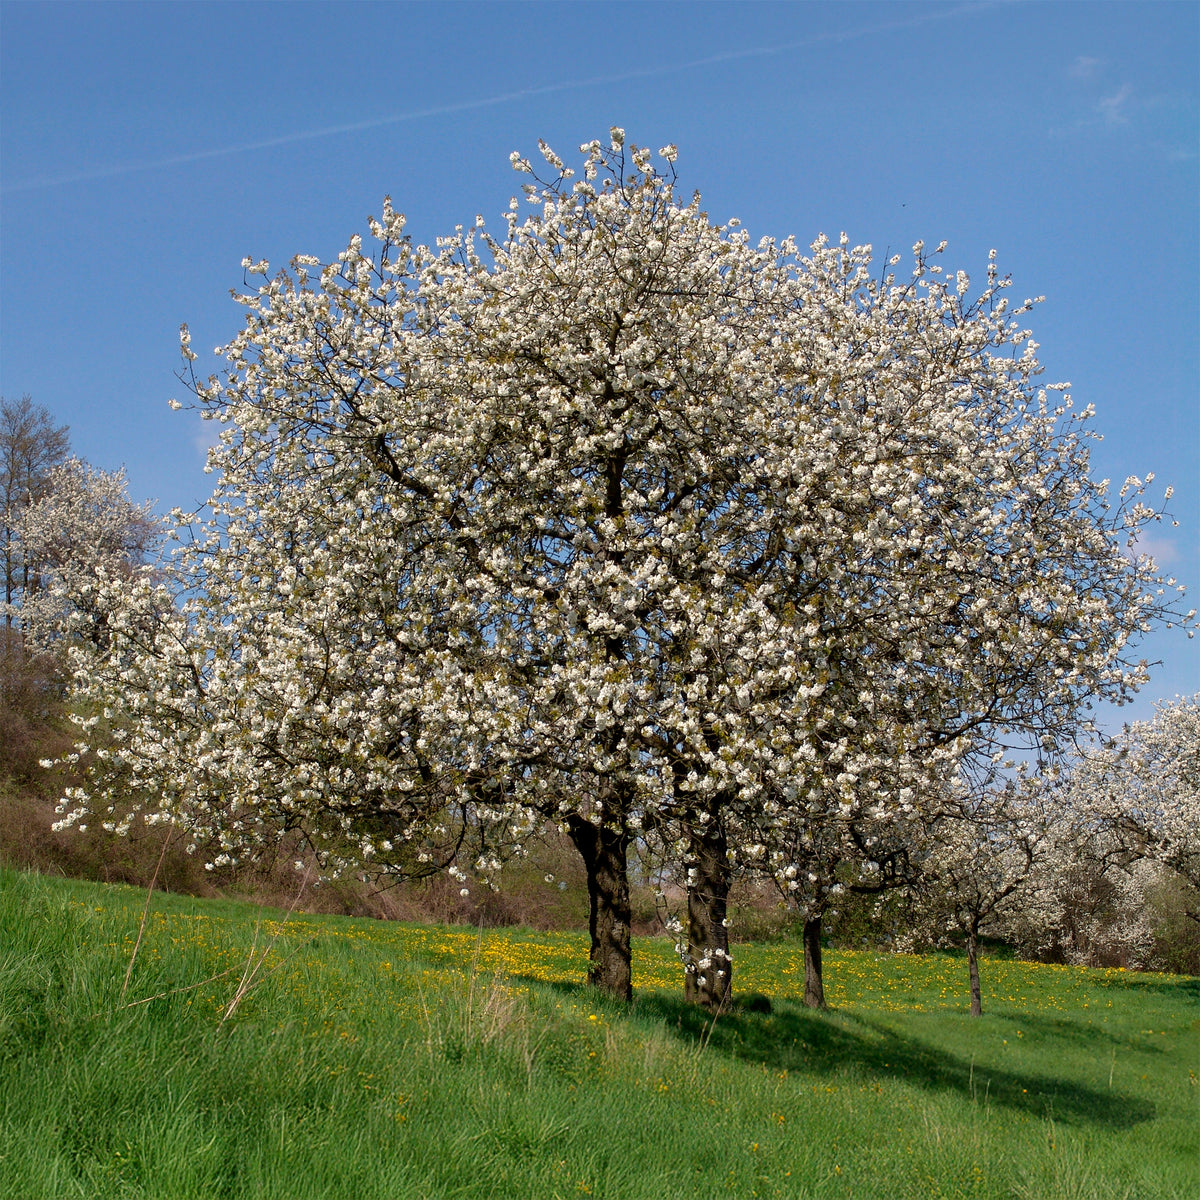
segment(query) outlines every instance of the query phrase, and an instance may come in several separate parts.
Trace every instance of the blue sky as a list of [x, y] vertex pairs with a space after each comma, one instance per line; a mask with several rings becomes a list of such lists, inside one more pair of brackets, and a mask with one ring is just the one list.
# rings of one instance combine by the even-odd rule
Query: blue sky
[[[100, 467], [126, 466], [134, 495], [187, 506], [207, 496], [203, 427], [194, 414], [172, 413], [180, 322], [188, 321], [200, 351], [230, 339], [242, 318], [228, 291], [241, 286], [244, 254], [282, 266], [297, 252], [333, 256], [390, 194], [422, 242], [481, 212], [494, 228], [519, 182], [507, 163], [511, 149], [532, 155], [541, 136], [565, 156], [617, 123], [639, 144], [678, 143], [681, 184], [700, 190], [714, 219], [740, 218], [753, 235], [849, 235], [881, 252], [949, 239], [945, 262], [981, 280], [990, 246], [1019, 294], [1048, 297], [1031, 321], [1050, 380], [1070, 379], [1077, 404], [1094, 403], [1105, 440], [1093, 453], [1097, 476], [1156, 473], [1155, 496], [1170, 481], [1180, 527], [1157, 529], [1152, 549], [1200, 600], [1200, 393], [1198, 389], [1198, 120], [1200, 8], [1196, 3], [390, 4], [0, 3], [0, 393], [31, 396], [71, 426], [75, 450]], [[1200, 643], [1173, 632], [1147, 638], [1143, 652], [1164, 661], [1142, 699], [1107, 722], [1148, 715], [1153, 698], [1200, 690]]]

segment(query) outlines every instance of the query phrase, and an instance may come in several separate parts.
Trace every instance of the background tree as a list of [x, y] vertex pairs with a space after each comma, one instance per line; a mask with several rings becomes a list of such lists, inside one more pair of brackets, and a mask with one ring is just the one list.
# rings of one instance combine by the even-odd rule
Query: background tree
[[[3, 404], [0, 416], [8, 501], [4, 531], [9, 599], [0, 633], [0, 840], [13, 863], [103, 877], [137, 878], [143, 856], [133, 845], [115, 847], [97, 831], [83, 838], [65, 839], [50, 831], [51, 793], [56, 799], [77, 770], [67, 699], [67, 646], [70, 641], [105, 642], [105, 614], [95, 607], [96, 585], [101, 578], [122, 579], [154, 549], [159, 522], [151, 517], [150, 504], [136, 505], [128, 499], [123, 474], [101, 472], [76, 459], [66, 459], [66, 430], [26, 399], [19, 404]], [[119, 718], [108, 702], [78, 715], [92, 721], [88, 741], [96, 753], [103, 753]], [[59, 770], [44, 770], [45, 761], [61, 758]]]
[[1045, 884], [1044, 869], [1050, 848], [1056, 785], [1052, 780], [1036, 776], [1009, 780], [986, 779], [976, 784], [960, 780], [957, 797], [951, 796], [945, 809], [923, 828], [919, 853], [923, 870], [916, 888], [920, 897], [916, 927], [932, 940], [955, 941], [967, 950], [971, 1016], [982, 1015], [979, 958], [980, 937], [1004, 932], [1012, 917], [1030, 904], [1032, 891]]
[[1197, 696], [1160, 704], [1153, 719], [1134, 723], [1105, 745], [1088, 747], [1078, 755], [1070, 771], [1055, 820], [1052, 855], [1046, 867], [1047, 880], [1039, 899], [1012, 933], [1024, 953], [1093, 965], [1145, 966], [1155, 964], [1190, 970], [1200, 953], [1200, 855], [1196, 832], [1200, 821], [1200, 757], [1196, 751], [1200, 706]]
[[31, 562], [20, 537], [19, 526], [26, 509], [46, 493], [51, 470], [66, 459], [69, 453], [69, 431], [67, 426], [56, 426], [45, 407], [33, 405], [30, 396], [17, 401], [0, 400], [0, 569], [3, 573], [5, 627], [11, 629], [16, 622], [15, 608], [36, 580], [36, 565]]
[[98, 586], [102, 581], [126, 579], [156, 548], [161, 539], [161, 522], [154, 516], [152, 500], [137, 504], [129, 498], [124, 471], [106, 472], [74, 458], [53, 466], [45, 475], [40, 495], [25, 507], [15, 525], [25, 561], [26, 587], [17, 617], [28, 647], [43, 652], [55, 651], [65, 659], [64, 640], [79, 639], [98, 645], [107, 638], [106, 613], [97, 607]]
[[[1168, 965], [1158, 957], [1163, 948], [1172, 956], [1172, 969], [1190, 971], [1186, 963], [1190, 939], [1192, 963], [1200, 946], [1200, 936], [1187, 937], [1187, 925], [1195, 925], [1174, 904], [1170, 911], [1159, 911], [1165, 872], [1151, 860], [1136, 860], [1123, 867], [1105, 859], [1092, 839], [1080, 839], [1063, 814], [1057, 814], [1038, 872], [1038, 880], [1019, 907], [1008, 913], [999, 934], [1021, 957], [1080, 965], [1141, 969]], [[1163, 925], [1178, 916], [1185, 935], [1168, 948], [1162, 946]]]
[[60, 713], [57, 698], [59, 682], [54, 661], [27, 644], [20, 623], [20, 605], [37, 577], [29, 558], [29, 548], [22, 542], [20, 525], [30, 505], [46, 493], [50, 472], [69, 452], [68, 427], [55, 425], [48, 412], [26, 396], [19, 401], [0, 400], [0, 570], [3, 576], [3, 625], [0, 629], [0, 782], [11, 777], [18, 788], [29, 788], [36, 774], [38, 759], [59, 749], [54, 726]]
[[[1108, 837], [1107, 858], [1127, 867], [1139, 858], [1154, 861], [1180, 876], [1192, 889], [1200, 889], [1200, 695], [1160, 703], [1152, 720], [1132, 723], [1106, 748], [1084, 756], [1073, 776], [1071, 795], [1078, 819]], [[1200, 924], [1200, 911], [1188, 911], [1188, 916]]]

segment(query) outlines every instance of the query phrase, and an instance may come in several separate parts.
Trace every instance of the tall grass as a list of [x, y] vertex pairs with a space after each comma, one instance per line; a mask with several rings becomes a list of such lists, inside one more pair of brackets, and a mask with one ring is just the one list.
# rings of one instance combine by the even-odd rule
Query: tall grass
[[666, 1200], [675, 1197], [1192, 1197], [1199, 1193], [1200, 980], [985, 960], [983, 1020], [966, 1016], [965, 965], [957, 958], [829, 954], [830, 1013], [815, 1014], [799, 1006], [804, 977], [797, 945], [740, 946], [734, 982], [772, 996], [772, 1013], [732, 1010], [716, 1020], [681, 1003], [677, 960], [661, 940], [636, 943], [634, 1005], [611, 1005], [585, 989], [586, 941], [581, 935], [456, 929], [264, 912], [250, 905], [155, 895], [124, 997], [121, 988], [138, 932], [145, 892], [0, 872], [0, 1195], [15, 1197], [309, 1198], [596, 1197]]

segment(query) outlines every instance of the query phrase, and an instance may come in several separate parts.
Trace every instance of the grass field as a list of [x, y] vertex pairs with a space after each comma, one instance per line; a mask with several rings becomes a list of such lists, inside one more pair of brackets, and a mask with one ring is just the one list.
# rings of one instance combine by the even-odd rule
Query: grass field
[[[583, 988], [587, 941], [578, 935], [415, 926], [266, 912], [249, 905], [156, 895], [127, 987], [123, 988], [146, 893], [0, 871], [0, 1197], [222, 1198], [357, 1200], [470, 1197], [595, 1198], [842, 1197], [1187, 1198], [1200, 1196], [1200, 979], [984, 960], [984, 1018], [966, 1016], [966, 966], [960, 958], [827, 952], [828, 1013], [803, 1010], [801, 947], [790, 943], [737, 947], [734, 983], [772, 996], [771, 1014], [733, 1011], [713, 1022], [680, 1002], [680, 965], [663, 940], [635, 942], [635, 1004], [624, 1009]], [[248, 991], [241, 980], [267, 952]]]

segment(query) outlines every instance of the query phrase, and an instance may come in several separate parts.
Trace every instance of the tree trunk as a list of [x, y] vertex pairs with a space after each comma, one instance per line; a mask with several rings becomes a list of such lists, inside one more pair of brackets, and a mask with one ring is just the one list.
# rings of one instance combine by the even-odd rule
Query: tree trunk
[[971, 999], [970, 1012], [972, 1016], [978, 1017], [982, 1015], [980, 981], [978, 965], [978, 948], [976, 931], [970, 930], [967, 937], [967, 950], [969, 971]]
[[692, 962], [685, 976], [685, 1000], [713, 1011], [726, 1007], [731, 999], [732, 960], [729, 951], [729, 933], [727, 923], [727, 906], [730, 878], [725, 834], [716, 819], [703, 824], [689, 824], [688, 899], [688, 951]]
[[805, 973], [805, 984], [804, 1003], [806, 1007], [824, 1009], [826, 1004], [823, 986], [821, 944], [822, 914], [818, 913], [805, 919], [803, 930]]
[[628, 832], [594, 824], [575, 815], [568, 822], [569, 835], [584, 861], [586, 869], [589, 900], [589, 926], [591, 939], [588, 973], [588, 984], [623, 1000], [632, 1000], [631, 951], [631, 910], [627, 870]]

